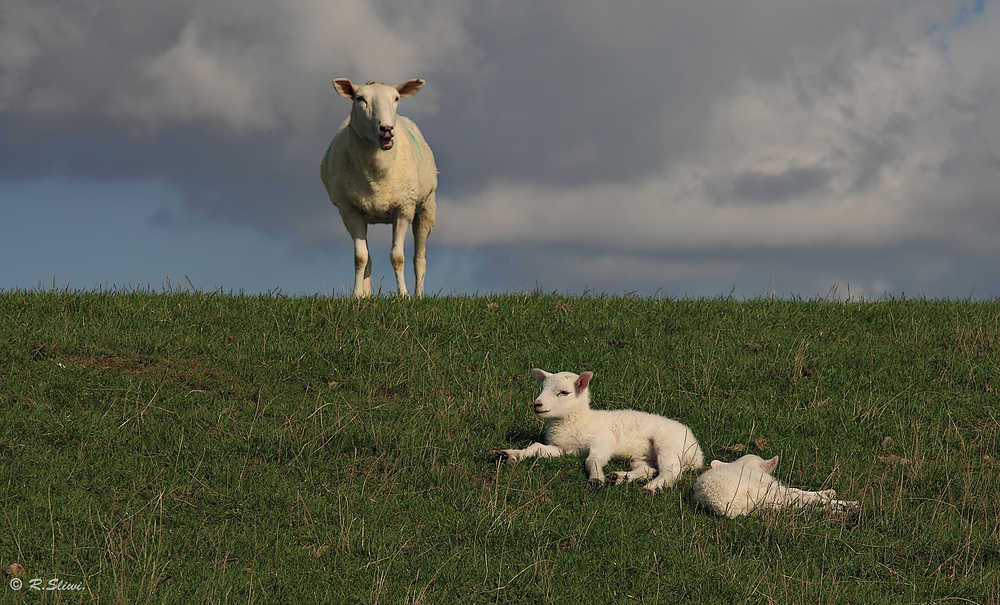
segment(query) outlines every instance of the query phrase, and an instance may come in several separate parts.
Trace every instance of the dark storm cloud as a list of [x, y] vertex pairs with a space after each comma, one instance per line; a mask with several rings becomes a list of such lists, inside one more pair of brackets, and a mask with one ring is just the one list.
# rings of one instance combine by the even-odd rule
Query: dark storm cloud
[[807, 196], [824, 187], [832, 179], [829, 171], [821, 168], [809, 167], [807, 168], [791, 168], [779, 174], [764, 174], [757, 172], [749, 172], [734, 176], [728, 188], [735, 201], [743, 200], [753, 202], [778, 203]]

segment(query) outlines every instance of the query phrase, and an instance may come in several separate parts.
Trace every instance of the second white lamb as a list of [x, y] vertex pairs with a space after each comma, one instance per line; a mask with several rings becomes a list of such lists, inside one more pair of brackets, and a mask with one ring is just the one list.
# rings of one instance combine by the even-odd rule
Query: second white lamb
[[769, 473], [777, 466], [778, 456], [765, 460], [756, 455], [748, 454], [731, 463], [713, 460], [710, 469], [697, 478], [691, 498], [706, 509], [718, 515], [733, 518], [759, 510], [816, 505], [832, 510], [841, 511], [858, 507], [858, 502], [838, 500], [835, 490], [809, 491], [785, 486]]
[[[498, 452], [502, 458], [513, 461], [535, 456], [556, 457], [566, 454], [585, 457], [589, 481], [619, 483], [641, 479], [649, 479], [642, 490], [651, 492], [670, 487], [680, 478], [684, 470], [700, 468], [704, 462], [703, 453], [691, 429], [682, 423], [660, 416], [635, 410], [594, 410], [589, 407], [590, 400], [589, 385], [594, 373], [588, 371], [580, 375], [569, 372], [551, 373], [535, 368], [531, 373], [542, 385], [542, 391], [533, 404], [535, 416], [546, 421], [545, 444], [536, 442], [524, 449], [506, 449]], [[628, 459], [632, 468], [628, 471], [604, 474], [603, 468], [613, 458]]]

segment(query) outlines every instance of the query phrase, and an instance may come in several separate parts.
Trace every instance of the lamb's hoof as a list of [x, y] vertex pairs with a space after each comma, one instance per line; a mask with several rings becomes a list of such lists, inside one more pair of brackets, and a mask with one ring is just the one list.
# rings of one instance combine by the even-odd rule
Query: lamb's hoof
[[621, 483], [624, 479], [620, 477], [618, 473], [612, 473], [606, 474], [605, 478], [605, 482], [614, 485]]
[[502, 462], [506, 462], [511, 460], [511, 456], [508, 452], [503, 450], [499, 450], [495, 448], [491, 448], [491, 453], [494, 454], [495, 458]]
[[821, 498], [828, 500], [833, 500], [837, 498], [836, 490], [830, 489], [828, 490], [823, 490], [818, 492]]
[[642, 487], [641, 491], [645, 493], [654, 494], [658, 491], [663, 489], [663, 485], [651, 485], [647, 484]]
[[591, 478], [588, 480], [588, 484], [592, 486], [601, 486], [605, 483], [603, 478]]

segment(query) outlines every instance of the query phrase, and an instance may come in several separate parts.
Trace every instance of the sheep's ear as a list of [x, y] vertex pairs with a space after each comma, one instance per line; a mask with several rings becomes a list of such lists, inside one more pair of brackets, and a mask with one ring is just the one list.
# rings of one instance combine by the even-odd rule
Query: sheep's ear
[[761, 469], [765, 472], [769, 473], [776, 468], [778, 461], [778, 455], [772, 458], [761, 463]]
[[415, 94], [424, 86], [425, 82], [423, 79], [412, 79], [408, 81], [400, 84], [395, 87], [399, 93], [401, 97], [408, 97]]
[[590, 382], [593, 377], [593, 372], [585, 372], [580, 375], [575, 384], [576, 392], [579, 393], [588, 388]]
[[344, 78], [339, 78], [334, 80], [333, 81], [333, 86], [342, 97], [353, 99], [358, 88], [348, 79]]
[[533, 368], [531, 371], [535, 379], [540, 382], [544, 382], [547, 377], [551, 376], [551, 374], [541, 369], [537, 368]]
[[722, 461], [715, 459], [714, 458], [711, 462], [711, 468], [716, 468], [725, 465], [726, 463]]

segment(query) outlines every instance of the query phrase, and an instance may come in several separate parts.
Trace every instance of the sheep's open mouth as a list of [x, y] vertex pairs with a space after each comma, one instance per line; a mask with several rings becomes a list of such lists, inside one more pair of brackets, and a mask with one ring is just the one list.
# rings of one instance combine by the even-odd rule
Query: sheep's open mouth
[[378, 143], [382, 150], [388, 150], [392, 148], [394, 143], [393, 137], [391, 134], [380, 137]]

